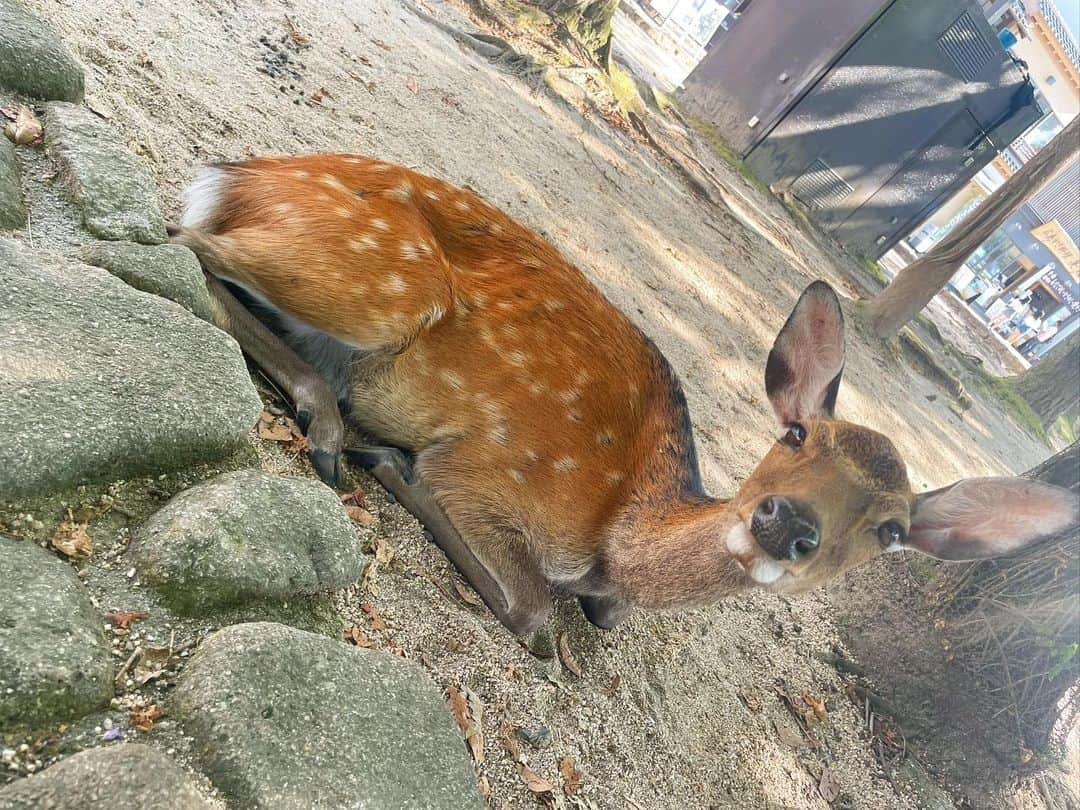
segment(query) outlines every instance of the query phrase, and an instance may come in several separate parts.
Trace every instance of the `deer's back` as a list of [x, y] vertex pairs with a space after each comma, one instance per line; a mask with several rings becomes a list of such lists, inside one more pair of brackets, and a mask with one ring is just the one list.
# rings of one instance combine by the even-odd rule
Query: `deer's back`
[[685, 401], [666, 360], [643, 334], [547, 242], [474, 194], [391, 164], [344, 156], [314, 156], [302, 158], [264, 159], [221, 169], [231, 179], [215, 214], [199, 225], [226, 237], [244, 277], [237, 279], [298, 320], [354, 346], [372, 359], [359, 367], [353, 386], [353, 416], [377, 438], [417, 451], [419, 468], [455, 521], [500, 520], [530, 536], [563, 544], [566, 559], [584, 559], [634, 501], [657, 499], [699, 488]]

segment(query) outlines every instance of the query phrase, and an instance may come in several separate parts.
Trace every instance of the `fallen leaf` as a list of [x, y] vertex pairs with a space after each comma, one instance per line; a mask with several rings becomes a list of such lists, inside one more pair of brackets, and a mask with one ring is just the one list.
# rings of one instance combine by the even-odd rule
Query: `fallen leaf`
[[508, 722], [504, 721], [500, 726], [500, 740], [515, 762], [520, 763], [522, 759], [520, 749], [515, 731], [512, 725]]
[[376, 631], [385, 630], [387, 626], [381, 615], [374, 606], [367, 602], [360, 603], [361, 610], [369, 617], [372, 629]]
[[820, 793], [825, 801], [831, 803], [835, 801], [840, 795], [840, 785], [831, 769], [825, 767], [818, 785]]
[[301, 33], [293, 20], [286, 14], [285, 19], [288, 29], [288, 34], [290, 41], [299, 48], [306, 47], [310, 41], [309, 37]]
[[[14, 120], [5, 126], [4, 131], [7, 138], [17, 145], [25, 145], [33, 143], [41, 138], [43, 131], [41, 123], [28, 106], [23, 105], [18, 108], [14, 116]], [[10, 117], [9, 107], [3, 111]]]
[[368, 648], [372, 646], [371, 640], [364, 631], [354, 624], [347, 627], [343, 632], [344, 640], [358, 647]]
[[162, 676], [166, 671], [172, 652], [169, 646], [161, 646], [147, 645], [142, 651], [133, 671], [133, 678], [137, 685], [141, 686]]
[[395, 553], [393, 548], [386, 540], [377, 537], [374, 542], [375, 558], [378, 563], [384, 565], [389, 563], [393, 558]]
[[348, 493], [340, 494], [339, 498], [343, 504], [348, 505], [350, 504], [363, 507], [367, 507], [367, 501], [366, 496], [362, 489], [358, 488]]
[[346, 506], [346, 511], [350, 519], [354, 522], [363, 527], [369, 527], [376, 522], [376, 518], [370, 512], [363, 508], [358, 506]]
[[559, 655], [563, 665], [577, 677], [582, 679], [583, 673], [580, 665], [570, 651], [566, 632], [559, 635], [558, 643]]
[[452, 579], [453, 586], [459, 597], [467, 604], [477, 607], [483, 607], [483, 602], [473, 591], [462, 584], [457, 579]]
[[69, 558], [78, 559], [88, 558], [92, 552], [92, 544], [87, 530], [88, 526], [83, 522], [77, 522], [72, 519], [69, 510], [69, 518], [58, 525], [51, 539], [52, 546]]
[[292, 428], [287, 422], [292, 422], [285, 417], [281, 417], [282, 421], [268, 412], [263, 410], [257, 426], [257, 435], [262, 439], [279, 442], [291, 442], [295, 437]]
[[536, 793], [545, 793], [554, 791], [554, 785], [541, 777], [534, 771], [524, 764], [520, 763], [518, 765], [519, 776], [530, 791]]
[[372, 41], [374, 45], [385, 51], [389, 52], [392, 50], [390, 46], [384, 42], [377, 39], [373, 39]]
[[419, 87], [416, 81], [413, 77], [409, 77], [405, 83], [407, 88], [413, 95], [417, 95], [419, 92]]
[[805, 688], [802, 693], [802, 698], [818, 721], [824, 721], [827, 716], [827, 710], [825, 701], [814, 698]]
[[560, 772], [563, 778], [563, 791], [567, 796], [571, 796], [578, 790], [583, 776], [582, 772], [576, 769], [570, 757], [564, 757], [560, 763]]
[[129, 721], [134, 728], [141, 732], [146, 732], [150, 731], [156, 721], [162, 717], [163, 713], [156, 704], [151, 704], [143, 709], [133, 709], [129, 714]]
[[105, 613], [105, 618], [113, 627], [118, 629], [127, 630], [132, 622], [139, 621], [148, 617], [148, 613], [141, 611], [135, 611], [117, 610]]
[[621, 683], [621, 678], [617, 673], [613, 678], [610, 684], [606, 687], [601, 687], [601, 691], [610, 696], [615, 695]]
[[479, 696], [467, 689], [459, 690], [452, 686], [447, 689], [448, 700], [452, 715], [460, 729], [475, 763], [480, 764], [484, 763], [483, 742], [483, 737], [481, 725], [483, 706]]

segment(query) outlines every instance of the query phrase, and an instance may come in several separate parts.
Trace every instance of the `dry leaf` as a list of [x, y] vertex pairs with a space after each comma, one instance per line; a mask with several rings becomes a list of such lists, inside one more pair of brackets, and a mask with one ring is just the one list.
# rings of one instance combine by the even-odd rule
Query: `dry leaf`
[[491, 789], [489, 781], [486, 776], [481, 776], [479, 780], [479, 789], [482, 795], [485, 799], [489, 799], [491, 795]]
[[520, 763], [522, 758], [516, 734], [512, 725], [508, 722], [504, 721], [500, 726], [500, 738], [503, 745], [510, 754], [513, 760]]
[[277, 418], [268, 412], [262, 411], [257, 427], [257, 435], [262, 439], [279, 442], [291, 442], [295, 437], [293, 431], [286, 417], [282, 417], [283, 422], [279, 422]]
[[88, 558], [92, 552], [92, 544], [87, 529], [87, 524], [73, 521], [69, 510], [69, 518], [58, 525], [51, 539], [52, 546], [69, 558], [78, 559]]
[[346, 506], [346, 511], [350, 519], [354, 522], [363, 527], [369, 527], [374, 523], [376, 519], [370, 512], [363, 508], [358, 506]]
[[812, 711], [814, 716], [819, 721], [824, 721], [827, 716], [826, 701], [814, 698], [807, 690], [803, 690], [802, 695], [803, 700]]
[[385, 51], [389, 52], [392, 50], [390, 46], [384, 42], [377, 39], [373, 39], [372, 41], [374, 45]]
[[621, 678], [617, 673], [613, 678], [610, 684], [606, 687], [601, 687], [601, 691], [610, 696], [615, 695], [621, 683]]
[[563, 791], [567, 796], [571, 796], [578, 790], [583, 776], [582, 772], [576, 769], [570, 757], [564, 757], [560, 763], [560, 772], [563, 778]]
[[133, 677], [137, 685], [141, 686], [160, 677], [164, 674], [169, 662], [172, 651], [169, 646], [155, 646], [151, 645], [143, 648], [133, 672]]
[[583, 678], [583, 672], [579, 664], [570, 651], [566, 632], [559, 635], [558, 643], [559, 655], [564, 666], [576, 676], [579, 678]]
[[339, 499], [343, 504], [348, 505], [350, 504], [367, 508], [367, 503], [366, 496], [362, 489], [357, 488], [351, 492], [339, 495]]
[[478, 607], [482, 607], [484, 602], [470, 589], [465, 586], [455, 579], [452, 579], [453, 586], [459, 597], [467, 604]]
[[[23, 145], [30, 144], [40, 139], [43, 131], [41, 123], [28, 106], [23, 105], [18, 108], [14, 115], [14, 120], [5, 126], [4, 131], [7, 138], [17, 145]], [[11, 108], [5, 108], [4, 113], [11, 118]]]
[[519, 775], [529, 790], [535, 793], [545, 793], [554, 791], [554, 785], [541, 777], [534, 771], [524, 764], [519, 763], [518, 766]]
[[358, 647], [368, 648], [372, 646], [372, 642], [365, 632], [354, 624], [347, 627], [343, 632], [344, 640]]
[[413, 95], [417, 95], [419, 92], [419, 88], [415, 78], [409, 77], [405, 83], [407, 88]]
[[818, 785], [820, 793], [825, 801], [831, 803], [835, 801], [840, 795], [840, 786], [833, 772], [830, 768], [825, 768]]
[[375, 560], [379, 563], [384, 565], [389, 563], [393, 558], [395, 553], [393, 547], [384, 539], [376, 537], [374, 542]]
[[372, 629], [378, 631], [386, 629], [387, 625], [376, 608], [368, 602], [362, 602], [360, 605], [361, 609], [369, 618]]
[[146, 732], [150, 731], [156, 721], [162, 717], [163, 713], [156, 704], [151, 704], [144, 708], [131, 710], [129, 714], [129, 721], [134, 728], [141, 732]]
[[483, 742], [483, 737], [481, 725], [483, 706], [479, 696], [467, 689], [459, 690], [452, 686], [448, 690], [448, 700], [452, 714], [461, 731], [475, 763], [480, 764], [484, 763]]
[[133, 611], [117, 610], [105, 614], [105, 618], [114, 628], [127, 630], [132, 622], [139, 621], [148, 617], [148, 613], [141, 611]]

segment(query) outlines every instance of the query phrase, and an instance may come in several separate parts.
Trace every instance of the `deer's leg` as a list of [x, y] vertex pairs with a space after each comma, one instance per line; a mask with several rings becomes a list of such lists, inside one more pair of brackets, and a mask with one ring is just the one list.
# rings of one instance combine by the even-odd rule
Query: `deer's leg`
[[612, 629], [622, 622], [632, 611], [632, 605], [624, 600], [616, 596], [580, 596], [579, 603], [585, 616], [592, 624], [601, 629]]
[[322, 480], [333, 487], [343, 480], [340, 460], [344, 431], [336, 396], [324, 379], [282, 340], [240, 303], [224, 284], [212, 274], [206, 273], [206, 284], [211, 297], [215, 324], [236, 339], [241, 348], [293, 401], [297, 414], [297, 423], [310, 442], [309, 459]]
[[369, 469], [378, 481], [412, 514], [426, 527], [434, 540], [504, 626], [517, 636], [526, 636], [542, 624], [552, 610], [552, 603], [547, 582], [524, 548], [517, 554], [512, 550], [523, 545], [510, 538], [501, 536], [470, 537], [480, 554], [478, 555], [450, 521], [428, 484], [417, 475], [410, 460], [399, 449], [382, 447], [347, 448], [344, 453], [351, 460]]

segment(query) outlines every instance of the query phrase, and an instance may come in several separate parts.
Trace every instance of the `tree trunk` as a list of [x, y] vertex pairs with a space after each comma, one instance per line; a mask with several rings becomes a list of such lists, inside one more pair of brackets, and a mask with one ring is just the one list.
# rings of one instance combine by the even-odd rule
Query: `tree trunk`
[[563, 23], [568, 31], [598, 63], [606, 69], [610, 55], [613, 16], [618, 7], [619, 0], [551, 0], [542, 4], [546, 11]]
[[868, 303], [866, 312], [872, 331], [881, 338], [892, 336], [919, 312], [939, 292], [972, 252], [996, 230], [1012, 212], [1035, 193], [1061, 169], [1080, 148], [1080, 115], [1074, 120], [985, 201], [963, 222], [924, 256], [901, 271], [885, 290]]
[[1076, 409], [1080, 400], [1080, 333], [1079, 331], [1049, 352], [1044, 359], [1025, 372], [1012, 378], [1017, 391], [1029, 404], [1048, 429], [1062, 414]]

